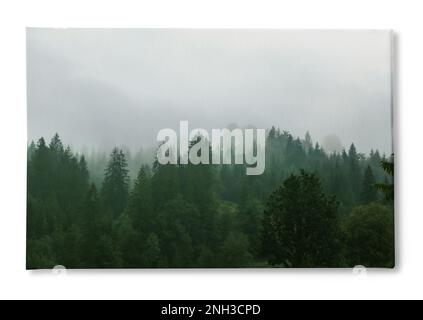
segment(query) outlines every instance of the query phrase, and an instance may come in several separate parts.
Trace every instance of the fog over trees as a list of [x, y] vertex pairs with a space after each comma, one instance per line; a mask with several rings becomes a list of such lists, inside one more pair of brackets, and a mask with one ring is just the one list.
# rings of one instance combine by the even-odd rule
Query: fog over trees
[[85, 147], [108, 153], [114, 146], [127, 146], [133, 153], [142, 148], [155, 147], [156, 135], [161, 128], [177, 129], [181, 120], [188, 120], [191, 128], [217, 129], [224, 128], [231, 123], [242, 128], [250, 126], [267, 129], [274, 125], [302, 137], [309, 130], [314, 139], [331, 151], [330, 145], [324, 143], [327, 137], [336, 137], [343, 148], [348, 149], [353, 141], [360, 152], [369, 153], [372, 148], [388, 155], [392, 153], [391, 118], [391, 33], [383, 31], [315, 31], [247, 30], [87, 29], [54, 29], [28, 28], [27, 35], [28, 98], [28, 129], [29, 141], [52, 136], [57, 132], [77, 151]]
[[[63, 265], [68, 268], [305, 267], [392, 267], [394, 263], [394, 202], [391, 112], [391, 32], [381, 31], [186, 30], [148, 29], [48, 29], [28, 28], [27, 33], [28, 162], [27, 220], [27, 268], [32, 269]], [[156, 160], [157, 134], [163, 128], [178, 130], [180, 121], [188, 121], [190, 129], [257, 128], [266, 130], [265, 169], [262, 175], [246, 175], [246, 165], [197, 165], [189, 164], [163, 165]]]

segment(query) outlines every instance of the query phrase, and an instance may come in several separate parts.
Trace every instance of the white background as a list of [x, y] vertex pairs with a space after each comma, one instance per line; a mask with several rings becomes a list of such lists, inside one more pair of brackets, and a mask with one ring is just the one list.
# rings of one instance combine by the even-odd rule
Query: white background
[[[0, 298], [80, 298], [165, 299], [233, 299], [362, 298], [423, 298], [423, 178], [421, 169], [423, 132], [422, 118], [423, 34], [422, 1], [370, 1], [366, 0], [340, 1], [274, 1], [224, 0], [132, 1], [82, 0], [60, 1], [16, 1], [2, 0], [0, 4], [0, 241]], [[398, 250], [397, 267], [394, 271], [369, 270], [366, 275], [354, 275], [351, 270], [311, 270], [307, 271], [283, 270], [239, 270], [217, 271], [204, 270], [110, 271], [69, 271], [65, 274], [57, 275], [49, 271], [31, 272], [25, 270], [26, 131], [25, 31], [26, 26], [40, 27], [212, 27], [334, 29], [395, 29], [397, 37], [397, 93], [395, 117], [397, 221]]]

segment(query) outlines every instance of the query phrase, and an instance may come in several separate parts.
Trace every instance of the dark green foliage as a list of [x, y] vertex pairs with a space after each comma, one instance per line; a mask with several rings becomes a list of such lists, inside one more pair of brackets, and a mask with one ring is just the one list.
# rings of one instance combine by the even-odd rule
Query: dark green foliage
[[386, 175], [385, 178], [385, 182], [380, 184], [376, 185], [377, 189], [383, 193], [386, 200], [387, 201], [393, 201], [394, 199], [394, 164], [393, 155], [390, 162], [384, 159], [380, 161], [381, 166], [385, 172], [389, 175], [389, 179]]
[[[375, 150], [367, 157], [357, 152], [353, 144], [347, 152], [327, 154], [317, 142], [314, 146], [309, 132], [302, 141], [288, 133], [274, 127], [269, 130], [266, 145], [266, 170], [261, 176], [246, 176], [244, 165], [160, 165], [141, 152], [134, 154], [115, 148], [108, 158], [104, 153], [79, 155], [63, 145], [57, 133], [48, 145], [43, 138], [28, 146], [27, 243], [27, 268], [51, 268], [58, 264], [71, 268], [145, 268], [168, 267], [182, 268], [201, 267], [267, 267], [277, 265], [296, 267], [352, 266], [358, 264], [389, 266], [393, 265], [393, 224], [385, 219], [387, 210], [392, 218], [393, 204], [390, 200], [355, 209], [358, 205], [378, 200], [374, 183], [385, 181], [376, 185], [388, 199], [393, 199], [393, 166]], [[356, 242], [366, 241], [369, 254], [357, 247]], [[376, 242], [379, 233], [384, 239]]]
[[248, 251], [258, 256], [260, 252], [260, 243], [261, 239], [260, 236], [262, 233], [262, 217], [264, 208], [261, 202], [256, 199], [252, 199], [247, 201], [245, 206], [241, 208], [238, 219], [239, 221], [240, 230], [246, 235], [249, 246]]
[[80, 255], [81, 259], [79, 267], [87, 268], [104, 267], [110, 267], [114, 265], [120, 265], [120, 254], [115, 243], [112, 242], [112, 214], [103, 208], [100, 201], [96, 188], [93, 184], [89, 190], [83, 203], [80, 210], [80, 221], [82, 232], [81, 250]]
[[336, 212], [337, 205], [334, 199], [326, 197], [322, 190], [321, 184], [315, 175], [301, 171], [300, 175], [291, 175], [270, 197], [264, 213], [262, 239], [263, 237], [263, 251], [272, 265], [281, 265], [287, 267], [323, 267], [338, 266], [340, 253], [339, 228]]
[[375, 179], [371, 168], [372, 167], [368, 166], [365, 172], [362, 186], [361, 195], [361, 203], [363, 204], [367, 204], [371, 202], [373, 202], [377, 200], [377, 192], [375, 183]]
[[383, 160], [385, 159], [381, 160], [381, 165], [384, 171], [391, 176], [395, 175], [394, 174], [394, 166], [393, 157], [391, 161]]
[[354, 144], [351, 144], [350, 148], [348, 152], [348, 166], [349, 168], [348, 173], [348, 177], [351, 185], [353, 202], [357, 202], [359, 200], [360, 190], [362, 180], [362, 176], [361, 169], [359, 165], [359, 155], [358, 155]]
[[142, 248], [144, 249], [142, 253], [142, 264], [137, 266], [137, 267], [141, 267], [154, 268], [159, 267], [160, 260], [161, 258], [161, 252], [159, 239], [155, 233], [150, 233], [152, 234], [149, 234], [146, 240], [145, 244]]
[[116, 230], [115, 234], [114, 241], [120, 249], [121, 256], [123, 261], [123, 267], [132, 268], [136, 268], [141, 260], [142, 251], [140, 250], [142, 243], [139, 233], [136, 232], [133, 226], [133, 222], [127, 214], [120, 216], [116, 224]]
[[153, 202], [154, 208], [159, 208], [163, 206], [166, 202], [176, 197], [180, 189], [179, 178], [179, 171], [177, 166], [171, 165], [160, 165], [155, 161], [153, 172], [154, 170], [154, 174], [152, 178], [152, 192]]
[[150, 170], [148, 166], [142, 166], [138, 173], [137, 179], [135, 181], [133, 189], [130, 196], [128, 208], [128, 213], [130, 217], [135, 228], [141, 231], [146, 235], [154, 229], [153, 220], [153, 215], [154, 213], [151, 180], [151, 175]]
[[231, 232], [225, 240], [222, 246], [218, 257], [219, 263], [219, 267], [236, 268], [243, 267], [247, 267], [251, 266], [253, 261], [253, 257], [249, 250], [249, 243], [247, 238], [244, 234], [240, 233], [233, 233]]
[[110, 209], [115, 217], [121, 214], [126, 207], [128, 199], [129, 178], [126, 159], [122, 150], [115, 148], [112, 152], [106, 170], [101, 192], [101, 198], [106, 208]]
[[68, 147], [65, 151], [57, 133], [48, 147], [42, 137], [36, 146], [32, 145], [31, 156], [28, 161], [27, 226], [28, 230], [27, 253], [27, 268], [49, 268], [57, 264], [62, 264], [66, 262], [70, 265], [79, 263], [78, 254], [73, 247], [78, 247], [81, 236], [77, 218], [80, 206], [88, 189], [88, 172], [84, 166], [84, 160], [73, 155]]
[[345, 223], [346, 239], [346, 246], [348, 249], [346, 255], [349, 266], [362, 265], [366, 267], [394, 267], [394, 217], [392, 209], [381, 204], [376, 203], [372, 203], [367, 205], [355, 208]]

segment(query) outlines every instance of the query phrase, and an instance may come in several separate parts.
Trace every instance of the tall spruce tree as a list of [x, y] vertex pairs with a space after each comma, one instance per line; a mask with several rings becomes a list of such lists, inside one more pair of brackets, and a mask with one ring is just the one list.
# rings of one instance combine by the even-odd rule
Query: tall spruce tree
[[355, 145], [352, 143], [349, 149], [348, 154], [349, 163], [351, 171], [354, 172], [357, 170], [358, 166], [358, 157]]
[[129, 178], [126, 159], [123, 151], [117, 148], [114, 148], [111, 154], [106, 170], [101, 192], [101, 198], [106, 208], [112, 211], [114, 217], [119, 216], [123, 212], [126, 207], [128, 199]]
[[161, 257], [160, 244], [159, 239], [155, 233], [150, 233], [152, 234], [149, 234], [143, 247], [142, 258], [142, 262], [141, 266], [149, 268], [154, 268], [159, 266], [160, 259]]
[[80, 213], [82, 237], [81, 244], [81, 259], [79, 267], [90, 268], [100, 268], [121, 267], [121, 255], [116, 242], [113, 241], [112, 236], [112, 219], [111, 214], [104, 210], [103, 210], [99, 196], [96, 187], [92, 184], [88, 191]]
[[128, 207], [128, 213], [134, 225], [135, 229], [143, 234], [143, 237], [146, 237], [149, 233], [153, 232], [154, 223], [153, 204], [151, 185], [151, 178], [150, 167], [143, 165], [140, 169], [138, 173], [137, 179], [135, 181], [134, 186], [130, 195]]
[[349, 149], [348, 154], [349, 177], [349, 183], [350, 183], [354, 202], [358, 202], [359, 201], [361, 181], [362, 181], [361, 174], [361, 172], [359, 164], [359, 156], [357, 153], [354, 143], [352, 143]]
[[96, 252], [97, 242], [101, 233], [99, 226], [100, 216], [101, 211], [98, 193], [95, 185], [91, 185], [88, 191], [82, 206], [80, 214], [80, 222], [82, 229], [83, 235], [81, 247], [81, 262], [84, 267], [95, 267], [96, 259]]
[[59, 133], [56, 133], [51, 140], [49, 147], [51, 151], [59, 154], [63, 154], [64, 150], [63, 143], [62, 143], [60, 138], [58, 134]]
[[305, 153], [309, 153], [312, 148], [313, 148], [313, 144], [311, 136], [308, 130], [305, 135], [305, 139], [303, 143], [305, 151], [307, 152]]
[[377, 200], [377, 192], [375, 184], [375, 179], [372, 170], [370, 166], [367, 166], [366, 170], [364, 174], [363, 183], [362, 185], [360, 202], [363, 204], [367, 204], [369, 203]]

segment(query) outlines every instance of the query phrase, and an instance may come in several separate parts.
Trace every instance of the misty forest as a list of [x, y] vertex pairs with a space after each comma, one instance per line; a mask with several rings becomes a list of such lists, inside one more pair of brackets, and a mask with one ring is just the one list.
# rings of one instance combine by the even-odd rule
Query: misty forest
[[76, 152], [65, 146], [57, 133], [49, 142], [42, 138], [28, 145], [27, 241], [27, 269], [50, 268], [60, 265], [70, 268], [156, 268], [321, 267], [352, 267], [358, 265], [369, 267], [394, 267], [394, 216], [393, 157], [382, 155], [376, 150], [366, 155], [358, 152], [354, 144], [341, 152], [327, 152], [307, 134], [302, 140], [273, 127], [266, 134], [266, 166], [263, 174], [256, 176], [245, 175], [245, 165], [161, 165], [157, 161], [115, 147], [105, 155]]

